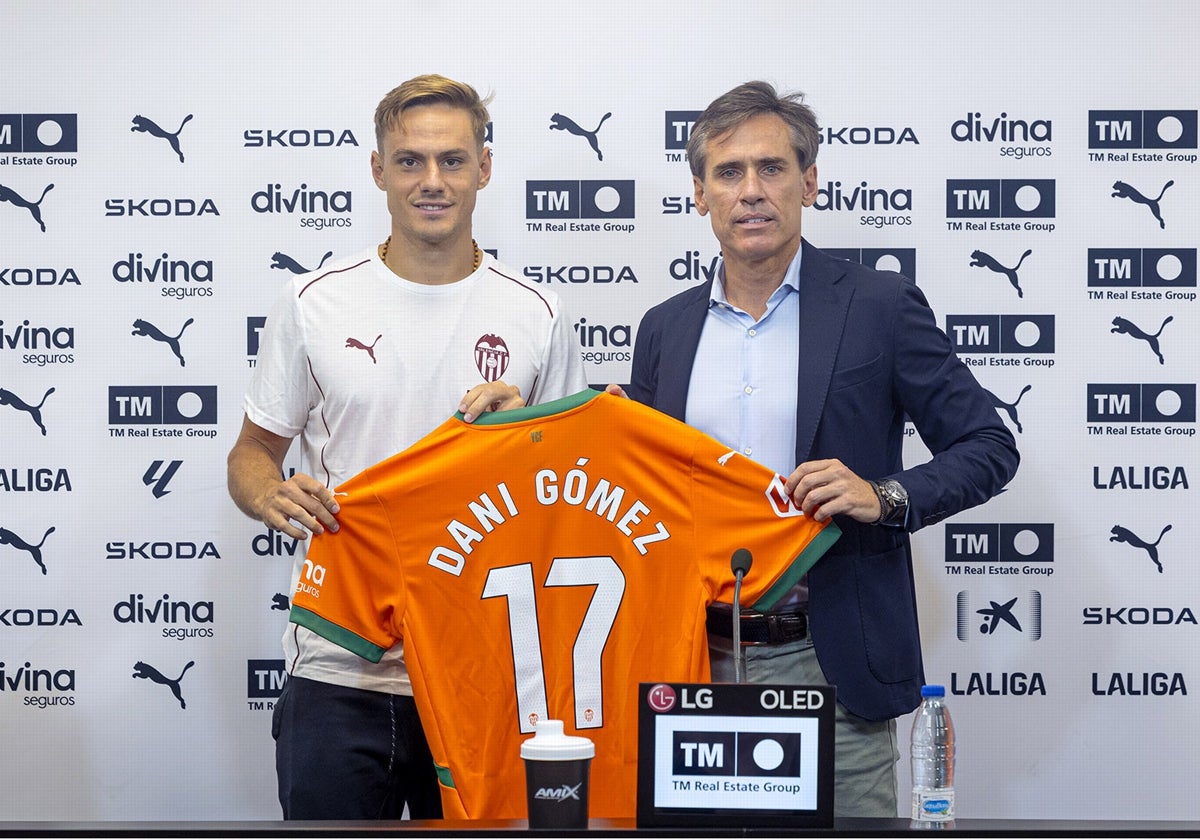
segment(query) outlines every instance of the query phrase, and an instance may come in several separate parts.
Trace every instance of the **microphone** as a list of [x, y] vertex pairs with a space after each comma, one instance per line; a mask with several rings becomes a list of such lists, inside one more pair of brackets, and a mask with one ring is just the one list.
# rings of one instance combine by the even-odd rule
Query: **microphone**
[[735, 577], [735, 585], [733, 602], [732, 627], [732, 640], [735, 666], [734, 677], [735, 685], [743, 682], [745, 675], [745, 665], [744, 650], [741, 643], [740, 620], [740, 598], [741, 586], [744, 575], [748, 572], [752, 564], [752, 554], [747, 548], [739, 548], [733, 552], [731, 559], [731, 569]]

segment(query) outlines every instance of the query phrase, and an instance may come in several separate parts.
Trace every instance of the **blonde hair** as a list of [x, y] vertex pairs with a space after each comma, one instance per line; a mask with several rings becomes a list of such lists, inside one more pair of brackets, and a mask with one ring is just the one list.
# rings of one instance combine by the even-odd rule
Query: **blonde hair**
[[435, 74], [426, 74], [409, 79], [386, 94], [377, 107], [375, 113], [375, 130], [378, 150], [383, 153], [383, 136], [398, 124], [404, 111], [409, 108], [423, 105], [442, 104], [467, 111], [471, 119], [473, 132], [481, 149], [485, 141], [489, 119], [487, 105], [491, 100], [491, 95], [484, 101], [472, 86]]

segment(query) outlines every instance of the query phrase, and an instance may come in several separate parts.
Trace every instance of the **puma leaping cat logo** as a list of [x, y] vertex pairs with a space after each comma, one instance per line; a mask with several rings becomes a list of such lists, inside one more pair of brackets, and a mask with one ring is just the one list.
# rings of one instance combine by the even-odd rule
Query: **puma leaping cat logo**
[[0, 526], [0, 545], [10, 545], [16, 549], [28, 552], [40, 568], [43, 575], [47, 575], [47, 570], [42, 558], [41, 548], [49, 534], [55, 531], [55, 526], [50, 526], [38, 544], [30, 544], [13, 532]]
[[1015, 267], [1006, 268], [990, 255], [977, 249], [971, 253], [970, 267], [984, 267], [994, 272], [1005, 275], [1016, 290], [1019, 297], [1023, 297], [1023, 292], [1018, 281], [1017, 273], [1025, 258], [1031, 254], [1032, 250], [1025, 250]]
[[346, 339], [345, 347], [360, 349], [366, 351], [370, 357], [373, 363], [377, 363], [374, 351], [375, 346], [382, 336], [381, 333], [370, 346], [366, 345], [357, 339], [351, 337]]
[[1160, 350], [1158, 339], [1166, 325], [1173, 320], [1173, 316], [1167, 316], [1157, 332], [1153, 334], [1149, 334], [1127, 319], [1118, 316], [1113, 319], [1111, 333], [1125, 334], [1140, 340], [1146, 341], [1159, 360], [1160, 364], [1164, 364], [1165, 360]]
[[286, 612], [290, 610], [290, 604], [287, 596], [281, 593], [276, 593], [272, 596], [270, 609], [273, 611], [284, 611]]
[[599, 160], [604, 160], [599, 147], [597, 134], [606, 120], [612, 116], [610, 111], [602, 117], [594, 130], [588, 132], [571, 119], [559, 113], [554, 113], [551, 118], [550, 130], [563, 130], [574, 135], [584, 137], [597, 155]]
[[277, 251], [272, 256], [272, 261], [269, 267], [275, 269], [284, 269], [298, 275], [309, 273], [312, 271], [319, 270], [334, 253], [329, 250], [322, 258], [316, 269], [307, 269], [290, 256], [282, 252]]
[[184, 675], [195, 663], [191, 660], [185, 665], [179, 677], [174, 680], [166, 677], [154, 667], [140, 661], [135, 664], [132, 678], [148, 679], [156, 683], [169, 686], [172, 692], [180, 704], [182, 709], [186, 709], [186, 704], [181, 694], [180, 683]]
[[50, 183], [44, 189], [37, 202], [30, 202], [11, 188], [0, 184], [0, 202], [7, 202], [19, 207], [25, 207], [40, 226], [42, 233], [47, 230], [41, 216], [40, 206], [47, 193], [54, 188], [54, 184]]
[[1166, 532], [1173, 527], [1168, 523], [1162, 530], [1156, 541], [1152, 543], [1147, 543], [1131, 531], [1119, 525], [1112, 527], [1110, 541], [1123, 542], [1146, 551], [1160, 574], [1164, 571], [1158, 555], [1158, 546]]
[[145, 132], [157, 137], [167, 140], [179, 158], [180, 162], [184, 162], [184, 157], [179, 144], [179, 135], [186, 124], [192, 119], [193, 115], [189, 114], [182, 121], [178, 130], [173, 133], [164, 130], [152, 120], [137, 114], [132, 120], [131, 132]]
[[992, 404], [996, 408], [1005, 412], [1011, 421], [1016, 427], [1019, 434], [1023, 432], [1023, 428], [1018, 418], [1017, 410], [1017, 406], [1023, 396], [1031, 389], [1032, 385], [1026, 385], [1021, 391], [1016, 400], [1012, 403], [1008, 403], [1001, 400], [989, 390], [984, 389]]
[[49, 395], [54, 392], [56, 388], [52, 387], [47, 390], [40, 403], [35, 406], [29, 405], [10, 391], [0, 388], [0, 405], [8, 405], [19, 411], [27, 412], [38, 426], [43, 436], [48, 434], [42, 420], [41, 409]]
[[1174, 184], [1174, 180], [1168, 180], [1157, 198], [1151, 199], [1140, 193], [1137, 189], [1122, 181], [1115, 181], [1111, 197], [1127, 198], [1137, 203], [1144, 204], [1148, 207], [1159, 223], [1161, 228], [1165, 229], [1165, 224], [1160, 211], [1160, 202], [1167, 189]]
[[194, 319], [188, 318], [181, 328], [178, 334], [172, 337], [167, 335], [154, 325], [142, 319], [138, 319], [133, 322], [133, 329], [131, 334], [135, 336], [147, 336], [157, 341], [166, 343], [180, 362], [181, 366], [187, 366], [181, 352], [179, 340], [186, 328], [193, 323]]

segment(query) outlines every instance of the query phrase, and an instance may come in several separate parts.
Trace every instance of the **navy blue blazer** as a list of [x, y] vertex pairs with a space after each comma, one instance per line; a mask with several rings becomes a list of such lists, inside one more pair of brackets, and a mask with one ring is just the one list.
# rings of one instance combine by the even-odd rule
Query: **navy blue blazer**
[[[835, 517], [844, 535], [809, 572], [809, 626], [819, 664], [846, 708], [865, 719], [881, 720], [905, 714], [919, 705], [923, 673], [909, 533], [990, 499], [1013, 477], [1020, 459], [1014, 440], [972, 372], [958, 359], [920, 289], [905, 277], [833, 258], [804, 241], [799, 286], [799, 368], [795, 463], [835, 457], [864, 479], [897, 478], [911, 495], [907, 529], [865, 525], [843, 516]], [[711, 281], [683, 292], [648, 310], [641, 322], [635, 344], [628, 396], [684, 420], [690, 376], [711, 292]], [[933, 456], [931, 460], [907, 470], [902, 465], [902, 444], [906, 412]]]

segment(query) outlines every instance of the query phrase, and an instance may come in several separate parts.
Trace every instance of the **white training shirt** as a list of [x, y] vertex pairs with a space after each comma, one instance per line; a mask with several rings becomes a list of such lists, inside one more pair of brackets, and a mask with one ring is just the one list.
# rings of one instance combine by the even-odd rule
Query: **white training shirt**
[[[282, 437], [301, 436], [301, 470], [332, 489], [368, 467], [409, 447], [453, 414], [466, 391], [490, 378], [517, 386], [529, 405], [565, 397], [588, 387], [579, 349], [569, 318], [556, 294], [529, 282], [485, 253], [480, 268], [459, 282], [429, 287], [396, 277], [373, 248], [291, 280], [268, 316], [244, 406], [248, 420]], [[375, 665], [296, 625], [288, 625], [283, 640], [288, 674], [334, 684], [398, 694], [413, 693], [399, 644]], [[288, 592], [294, 591], [305, 559], [298, 554]]]

